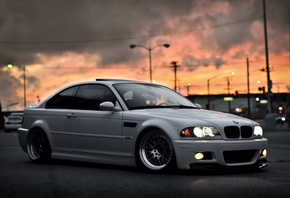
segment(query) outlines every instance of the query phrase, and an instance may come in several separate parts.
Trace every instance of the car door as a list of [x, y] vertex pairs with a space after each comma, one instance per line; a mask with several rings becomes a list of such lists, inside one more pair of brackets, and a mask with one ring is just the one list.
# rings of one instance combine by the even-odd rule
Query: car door
[[66, 127], [65, 122], [66, 124], [67, 116], [70, 108], [71, 109], [75, 105], [75, 101], [74, 97], [78, 88], [78, 86], [74, 86], [62, 91], [50, 99], [46, 104], [46, 111], [42, 113], [40, 112], [37, 114], [45, 121], [49, 127], [51, 136], [51, 143], [53, 147], [57, 152], [65, 150], [70, 147], [70, 143], [67, 136], [66, 131]]
[[115, 105], [117, 101], [115, 96], [109, 88], [103, 85], [93, 84], [89, 84], [80, 86], [76, 95], [76, 102], [77, 104], [75, 109], [71, 109], [66, 120], [66, 130], [69, 135], [70, 133], [70, 139], [74, 145], [74, 152], [94, 158], [101, 158], [104, 156], [121, 156], [122, 127], [122, 111], [114, 112], [116, 111], [104, 111], [99, 108], [100, 104], [105, 101], [112, 101]]

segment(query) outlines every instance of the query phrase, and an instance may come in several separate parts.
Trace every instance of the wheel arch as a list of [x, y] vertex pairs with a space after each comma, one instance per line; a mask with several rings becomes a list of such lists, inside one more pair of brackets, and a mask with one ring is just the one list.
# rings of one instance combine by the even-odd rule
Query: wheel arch
[[[165, 132], [165, 130], [159, 127], [155, 126], [149, 126], [145, 128], [139, 133], [139, 134], [136, 140], [134, 152], [135, 152], [135, 157], [136, 165], [139, 166], [141, 162], [141, 160], [138, 151], [141, 141], [146, 134], [151, 131], [157, 130], [161, 132], [165, 135], [171, 140], [172, 140], [168, 134], [168, 133]], [[174, 159], [174, 164], [176, 167], [177, 163], [176, 153], [175, 151], [176, 149], [174, 148], [174, 144], [172, 144], [174, 156], [173, 161]]]
[[40, 127], [35, 126], [37, 127], [32, 127], [27, 136], [27, 151], [29, 159], [34, 163], [41, 163], [48, 162], [50, 159], [51, 161], [51, 153], [52, 155], [51, 146], [48, 137], [44, 130]]
[[[160, 119], [149, 119], [145, 121], [141, 124], [141, 126], [138, 131], [140, 131], [136, 139], [135, 146], [135, 157], [137, 156], [138, 148], [140, 142], [146, 133], [153, 130], [158, 130], [165, 134], [170, 140], [178, 139], [179, 137], [179, 133], [184, 127], [184, 125], [177, 122], [175, 122], [171, 120], [162, 119], [158, 118]], [[174, 149], [174, 155], [175, 153], [175, 147]]]
[[47, 132], [51, 130], [50, 129], [48, 125], [45, 121], [41, 120], [37, 120], [37, 121], [33, 123], [27, 135], [27, 139], [28, 137], [31, 132], [32, 131], [36, 129], [40, 129], [43, 132], [47, 139], [51, 150], [52, 150], [52, 138], [50, 133]]

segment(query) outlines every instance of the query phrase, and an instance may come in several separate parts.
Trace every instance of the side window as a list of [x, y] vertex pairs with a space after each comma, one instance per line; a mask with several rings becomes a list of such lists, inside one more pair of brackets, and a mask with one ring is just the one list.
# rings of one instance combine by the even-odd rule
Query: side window
[[102, 85], [81, 85], [79, 89], [76, 96], [76, 100], [77, 104], [76, 108], [78, 109], [91, 110], [100, 110], [99, 105], [103, 102], [107, 101], [111, 101], [114, 105], [116, 103], [116, 99], [114, 95], [111, 90], [107, 87]]
[[73, 109], [75, 106], [75, 101], [74, 94], [75, 94], [78, 87], [73, 87], [68, 89], [67, 89], [61, 92], [49, 100], [46, 104], [46, 108], [67, 109]]

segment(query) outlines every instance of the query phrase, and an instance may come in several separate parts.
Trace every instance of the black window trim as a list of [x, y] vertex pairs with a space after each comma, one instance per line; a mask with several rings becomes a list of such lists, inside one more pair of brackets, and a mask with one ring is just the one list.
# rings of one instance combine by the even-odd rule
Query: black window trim
[[[99, 83], [83, 83], [85, 84], [72, 85], [74, 86], [67, 87], [67, 88], [60, 91], [47, 101], [45, 105], [45, 109], [61, 109], [59, 108], [47, 108], [47, 103], [48, 105], [49, 101], [58, 96], [63, 92], [74, 87], [78, 87], [77, 88], [74, 92], [72, 98], [73, 96], [74, 100], [75, 100], [77, 94], [81, 86], [90, 85], [100, 85], [108, 88], [112, 93], [116, 99], [116, 102], [118, 102], [118, 106], [122, 109], [123, 112], [124, 110], [124, 109], [121, 104], [118, 98], [112, 89], [112, 88], [105, 84]], [[73, 109], [76, 110], [84, 110], [86, 109]], [[101, 110], [92, 110], [94, 111], [103, 111]], [[91, 111], [91, 110], [85, 110], [87, 111]], [[73, 108], [69, 108], [67, 109], [71, 109]], [[114, 86], [111, 87], [115, 88]], [[119, 94], [118, 91], [117, 93]], [[115, 103], [114, 105], [116, 105]]]

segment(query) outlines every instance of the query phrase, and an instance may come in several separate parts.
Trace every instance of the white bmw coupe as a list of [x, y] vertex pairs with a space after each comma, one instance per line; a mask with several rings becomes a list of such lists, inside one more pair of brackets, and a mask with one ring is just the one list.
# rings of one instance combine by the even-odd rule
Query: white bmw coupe
[[137, 166], [156, 171], [174, 167], [181, 169], [218, 169], [247, 168], [256, 169], [265, 167], [268, 163], [266, 159], [268, 140], [263, 137], [263, 130], [257, 122], [233, 115], [201, 109], [197, 106], [179, 94], [168, 88], [157, 84], [123, 80], [97, 79], [97, 81], [74, 84], [62, 89], [48, 98], [39, 105], [25, 109], [22, 126], [18, 130], [20, 145], [33, 163], [47, 162], [50, 158], [132, 166]]

